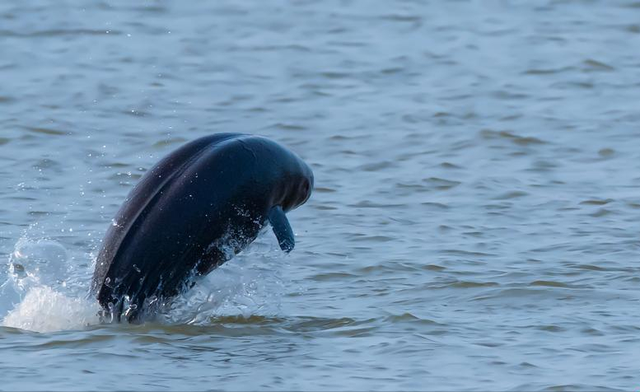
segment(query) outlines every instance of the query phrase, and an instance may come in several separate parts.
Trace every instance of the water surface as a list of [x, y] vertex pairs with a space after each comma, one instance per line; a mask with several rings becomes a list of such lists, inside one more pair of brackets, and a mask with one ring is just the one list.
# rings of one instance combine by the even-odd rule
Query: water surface
[[[638, 389], [639, 338], [640, 166], [640, 5], [629, 1], [343, 1], [90, 2], [0, 2], [0, 259], [7, 263], [0, 273], [0, 349], [1, 389], [14, 390], [627, 390]], [[316, 191], [307, 204], [288, 215], [297, 236], [297, 250], [284, 257], [270, 232], [179, 300], [161, 320], [137, 326], [99, 324], [94, 301], [87, 296], [92, 267], [102, 236], [129, 190], [149, 167], [182, 143], [214, 132], [248, 132], [270, 137], [292, 148], [315, 169]], [[10, 269], [9, 260], [26, 260], [24, 272]]]

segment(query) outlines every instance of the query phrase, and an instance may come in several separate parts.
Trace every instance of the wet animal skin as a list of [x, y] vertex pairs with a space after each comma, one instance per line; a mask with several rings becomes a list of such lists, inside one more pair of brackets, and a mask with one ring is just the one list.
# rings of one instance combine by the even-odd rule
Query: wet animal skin
[[285, 213], [305, 203], [311, 195], [314, 182], [312, 170], [296, 154], [272, 140], [255, 135], [223, 133], [197, 139], [175, 150], [149, 170], [129, 194], [107, 232], [97, 259], [92, 284], [92, 292], [96, 295], [106, 314], [118, 321], [123, 317], [132, 322], [141, 320], [142, 315], [152, 313], [157, 304], [190, 288], [195, 277], [207, 274], [227, 261], [253, 241], [266, 224], [270, 223], [283, 251], [288, 252], [294, 248], [294, 236]]

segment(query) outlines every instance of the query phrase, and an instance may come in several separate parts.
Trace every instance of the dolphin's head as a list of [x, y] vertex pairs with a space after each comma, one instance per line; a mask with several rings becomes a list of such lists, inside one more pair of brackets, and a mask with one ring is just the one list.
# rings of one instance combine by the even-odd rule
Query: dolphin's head
[[[246, 173], [251, 173], [246, 178], [252, 180], [245, 185], [250, 186], [250, 191], [246, 192], [253, 200], [252, 204], [262, 205], [268, 209], [279, 206], [285, 212], [292, 210], [305, 203], [311, 195], [314, 185], [314, 176], [310, 167], [297, 154], [276, 142], [261, 136], [251, 135], [234, 135], [222, 143], [219, 147], [234, 149], [245, 157], [239, 163], [246, 163], [243, 169]], [[239, 171], [237, 159], [233, 166]], [[266, 200], [266, 205], [262, 202]]]
[[311, 195], [314, 184], [314, 176], [309, 166], [296, 156], [294, 164], [290, 161], [287, 169], [283, 174], [276, 189], [267, 217], [270, 224], [282, 250], [288, 253], [295, 247], [295, 241], [293, 231], [286, 216], [287, 212], [305, 203]]
[[305, 203], [311, 195], [314, 185], [314, 178], [312, 170], [306, 163], [301, 160], [298, 160], [298, 165], [295, 165], [295, 169], [290, 171], [283, 179], [281, 186], [282, 191], [279, 198], [279, 204], [285, 212], [292, 210]]

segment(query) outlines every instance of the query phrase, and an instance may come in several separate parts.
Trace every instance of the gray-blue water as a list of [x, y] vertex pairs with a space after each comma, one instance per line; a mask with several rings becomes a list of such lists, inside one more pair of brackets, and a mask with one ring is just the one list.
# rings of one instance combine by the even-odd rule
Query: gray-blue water
[[[640, 3], [631, 1], [383, 0], [162, 2], [33, 0], [0, 2], [0, 261], [0, 390], [637, 390], [640, 353]], [[298, 242], [295, 251], [284, 257], [270, 232], [180, 298], [158, 321], [141, 325], [99, 324], [95, 300], [87, 296], [95, 256], [111, 219], [133, 185], [161, 157], [185, 142], [214, 132], [247, 132], [267, 136], [293, 149], [314, 168], [317, 189], [308, 203], [289, 215]]]

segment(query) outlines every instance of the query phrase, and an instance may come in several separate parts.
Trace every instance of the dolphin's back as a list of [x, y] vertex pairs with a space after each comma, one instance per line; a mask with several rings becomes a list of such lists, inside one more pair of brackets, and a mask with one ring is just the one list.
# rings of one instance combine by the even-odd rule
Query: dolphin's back
[[[99, 293], [106, 290], [104, 284], [110, 272], [119, 268], [118, 261], [126, 247], [126, 241], [138, 236], [136, 230], [143, 222], [160, 197], [176, 180], [182, 174], [188, 169], [190, 164], [213, 146], [226, 140], [241, 136], [241, 134], [224, 133], [212, 135], [195, 140], [182, 146], [165, 157], [155, 165], [145, 174], [131, 191], [115, 217], [104, 238], [101, 250], [98, 255], [92, 282], [92, 292]], [[116, 282], [109, 279], [106, 286], [114, 286]]]
[[[226, 261], [255, 238], [264, 224], [270, 208], [282, 202], [282, 196], [288, 192], [288, 179], [304, 165], [297, 156], [276, 143], [257, 136], [237, 134], [217, 134], [193, 141], [169, 154], [145, 174], [131, 192], [108, 230], [96, 262], [92, 288], [102, 306], [106, 308], [126, 297], [139, 308], [143, 308], [145, 299], [156, 297], [168, 297], [178, 294], [194, 272], [204, 274]], [[286, 186], [276, 185], [279, 181]]]

